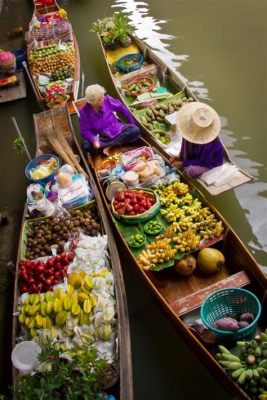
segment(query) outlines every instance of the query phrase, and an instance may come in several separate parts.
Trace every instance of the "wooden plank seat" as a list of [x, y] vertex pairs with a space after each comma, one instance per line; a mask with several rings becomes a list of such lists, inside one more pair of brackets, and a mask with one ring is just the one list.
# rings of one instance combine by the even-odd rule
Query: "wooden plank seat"
[[185, 314], [201, 306], [206, 297], [213, 292], [222, 289], [232, 287], [243, 287], [249, 284], [250, 280], [248, 276], [244, 270], [239, 272], [226, 278], [198, 291], [187, 296], [181, 299], [175, 301], [170, 304], [170, 306], [175, 313], [180, 316]]

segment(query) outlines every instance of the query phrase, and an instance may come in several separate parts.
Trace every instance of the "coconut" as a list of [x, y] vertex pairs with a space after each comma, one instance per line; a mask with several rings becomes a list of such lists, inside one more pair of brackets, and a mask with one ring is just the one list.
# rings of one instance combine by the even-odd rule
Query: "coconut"
[[187, 255], [189, 256], [186, 256], [182, 259], [176, 262], [174, 266], [174, 270], [179, 274], [183, 276], [188, 276], [192, 274], [196, 267], [196, 259], [191, 255]]
[[200, 250], [198, 254], [197, 260], [197, 264], [201, 271], [208, 274], [216, 273], [216, 272], [220, 271], [225, 261], [225, 258], [223, 254], [218, 250], [214, 248], [211, 248], [207, 247], [205, 248]]

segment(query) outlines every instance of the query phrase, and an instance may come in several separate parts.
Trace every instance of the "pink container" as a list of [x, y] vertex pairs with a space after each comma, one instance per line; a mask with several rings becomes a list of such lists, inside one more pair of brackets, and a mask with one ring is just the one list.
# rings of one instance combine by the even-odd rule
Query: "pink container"
[[0, 50], [0, 67], [3, 73], [6, 74], [12, 74], [15, 72], [16, 68], [16, 56], [12, 53], [8, 51], [6, 52]]

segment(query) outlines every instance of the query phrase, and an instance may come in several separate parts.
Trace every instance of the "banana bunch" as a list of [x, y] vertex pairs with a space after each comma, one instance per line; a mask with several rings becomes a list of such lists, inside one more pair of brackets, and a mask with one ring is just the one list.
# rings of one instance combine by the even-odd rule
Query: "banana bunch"
[[[175, 183], [168, 184], [170, 185], [164, 187], [164, 188], [160, 187], [155, 190], [159, 195], [162, 206], [163, 205], [167, 207], [171, 204], [180, 204], [184, 202], [186, 203], [187, 202], [191, 203], [192, 201], [192, 196], [189, 192], [188, 194], [189, 189], [188, 185], [180, 182], [178, 181], [173, 182]], [[180, 196], [182, 195], [183, 197]]]
[[264, 333], [256, 336], [255, 340], [247, 341], [241, 341], [237, 342], [237, 345], [240, 349], [240, 355], [233, 355], [228, 349], [223, 346], [219, 346], [220, 353], [217, 354], [219, 362], [246, 392], [250, 395], [253, 400], [266, 400], [267, 397], [264, 397], [267, 391], [267, 328]]
[[177, 250], [172, 248], [170, 244], [172, 240], [166, 237], [162, 239], [158, 239], [154, 242], [148, 245], [145, 250], [140, 253], [137, 259], [138, 264], [145, 270], [153, 270], [157, 264], [163, 263], [170, 260], [170, 259], [174, 258], [175, 254], [176, 254]]
[[172, 241], [176, 244], [175, 247], [178, 251], [184, 253], [184, 252], [188, 252], [194, 250], [199, 246], [201, 237], [196, 233], [196, 231], [192, 229], [185, 230], [187, 231], [182, 232], [175, 237], [173, 237]]
[[37, 335], [37, 329], [50, 329], [54, 326], [61, 327], [65, 326], [68, 318], [78, 318], [78, 325], [91, 324], [92, 310], [97, 305], [97, 299], [91, 292], [93, 285], [93, 280], [82, 271], [80, 273], [72, 272], [69, 276], [66, 291], [61, 288], [41, 294], [31, 294], [25, 297], [23, 303], [19, 307], [19, 314], [18, 319], [20, 323], [29, 333], [30, 337], [33, 337]]
[[185, 213], [182, 207], [180, 209], [178, 204], [171, 204], [166, 208], [161, 208], [160, 212], [162, 216], [164, 216], [167, 221], [170, 222], [174, 222], [181, 219], [185, 216]]
[[224, 227], [222, 225], [222, 221], [217, 221], [215, 218], [214, 221], [209, 223], [209, 221], [200, 231], [200, 236], [207, 240], [212, 239], [213, 239], [220, 236], [223, 232], [224, 231]]

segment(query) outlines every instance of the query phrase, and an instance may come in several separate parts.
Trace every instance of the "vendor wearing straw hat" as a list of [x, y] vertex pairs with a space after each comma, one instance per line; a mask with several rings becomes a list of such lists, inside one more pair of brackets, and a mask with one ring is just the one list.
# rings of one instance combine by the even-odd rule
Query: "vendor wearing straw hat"
[[221, 124], [219, 116], [213, 108], [204, 103], [196, 102], [185, 104], [177, 115], [177, 128], [182, 137], [182, 145], [180, 155], [178, 159], [180, 161], [174, 161], [172, 165], [184, 170], [187, 175], [192, 178], [198, 178], [205, 172], [208, 170], [223, 164], [223, 146], [218, 136], [221, 128]]

